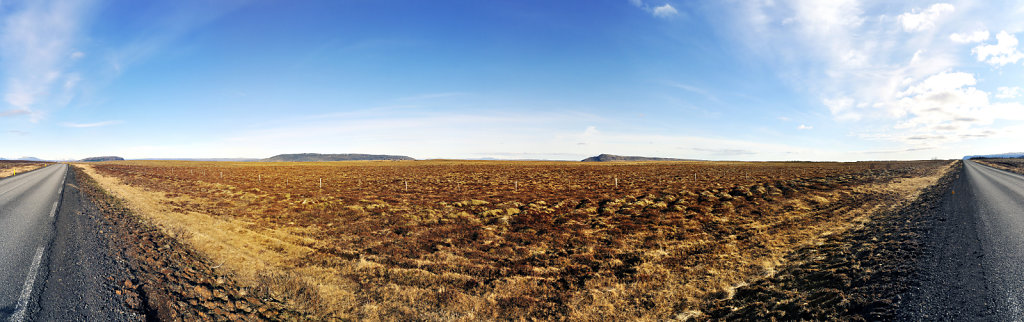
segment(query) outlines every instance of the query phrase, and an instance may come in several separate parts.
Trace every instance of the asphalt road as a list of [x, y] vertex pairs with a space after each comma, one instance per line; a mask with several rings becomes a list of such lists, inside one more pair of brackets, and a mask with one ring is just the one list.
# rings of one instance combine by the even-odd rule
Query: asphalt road
[[63, 320], [138, 320], [137, 315], [127, 310], [115, 294], [116, 281], [123, 281], [126, 275], [125, 265], [109, 254], [98, 220], [86, 211], [87, 201], [83, 199], [74, 183], [74, 172], [69, 170], [67, 165], [59, 164], [0, 180], [0, 321]]
[[910, 295], [906, 309], [906, 319], [960, 321], [965, 320], [1024, 321], [1024, 176], [992, 168], [966, 160], [962, 172], [942, 203], [936, 207], [934, 227], [922, 238], [925, 252], [921, 270], [923, 276], [919, 288]]
[[37, 286], [36, 280], [45, 250], [53, 235], [53, 226], [58, 201], [66, 172], [66, 165], [56, 165], [8, 178], [0, 181], [0, 287], [0, 315], [16, 321], [24, 320], [33, 291]]

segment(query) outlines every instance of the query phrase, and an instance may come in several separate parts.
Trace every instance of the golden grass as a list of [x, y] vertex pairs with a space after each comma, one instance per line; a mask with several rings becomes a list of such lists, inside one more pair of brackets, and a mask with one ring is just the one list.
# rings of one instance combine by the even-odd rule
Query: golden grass
[[[820, 243], [823, 238], [867, 221], [872, 213], [893, 208], [914, 198], [924, 188], [936, 182], [951, 166], [934, 167], [922, 174], [889, 181], [863, 183], [840, 189], [809, 190], [799, 194], [760, 200], [710, 203], [698, 202], [698, 192], [608, 199], [606, 205], [571, 208], [558, 203], [540, 201], [523, 204], [467, 200], [430, 206], [373, 201], [340, 205], [352, 223], [327, 218], [302, 226], [288, 220], [304, 221], [308, 209], [331, 209], [329, 198], [299, 198], [296, 208], [277, 210], [270, 223], [261, 216], [222, 215], [224, 207], [259, 206], [276, 199], [270, 193], [203, 181], [189, 181], [194, 191], [214, 191], [229, 196], [228, 201], [199, 193], [170, 193], [165, 189], [142, 189], [96, 170], [97, 163], [79, 165], [109, 193], [126, 201], [133, 210], [235, 274], [241, 282], [293, 299], [295, 305], [321, 313], [326, 318], [469, 320], [515, 317], [566, 318], [577, 320], [636, 319], [658, 320], [701, 316], [694, 308], [708, 297], [728, 297], [738, 285], [773, 274], [785, 255], [800, 246]], [[242, 163], [210, 163], [149, 161], [112, 164], [146, 167], [232, 168], [331, 167], [413, 167], [446, 162]], [[389, 255], [375, 252], [395, 248], [387, 243], [414, 242], [453, 225], [471, 230], [477, 241], [470, 245], [453, 239], [457, 232], [440, 234], [431, 251], [414, 255]], [[527, 219], [526, 214], [560, 217], [564, 211], [575, 215], [560, 224], [566, 236], [552, 239], [532, 228], [513, 232], [511, 224]], [[408, 240], [392, 231], [387, 239], [342, 232], [338, 225], [352, 225], [368, 229], [403, 230], [406, 226], [384, 226], [396, 220], [428, 228], [413, 231], [422, 238]], [[629, 229], [632, 217], [651, 214], [661, 214], [654, 224], [622, 236], [608, 232]], [[549, 258], [549, 264], [502, 267], [481, 259]], [[557, 241], [601, 240], [615, 235], [625, 239], [602, 243], [584, 242], [580, 248], [568, 248]], [[748, 163], [688, 162], [696, 166], [753, 166]], [[579, 163], [533, 162], [508, 164], [577, 167]], [[454, 164], [492, 165], [496, 162], [459, 161]], [[630, 163], [584, 165], [588, 167], [621, 167]], [[566, 277], [583, 277], [578, 284], [557, 281]], [[547, 308], [552, 301], [562, 301], [561, 308]], [[580, 253], [553, 256], [566, 250]], [[399, 244], [399, 249], [423, 245]], [[596, 258], [601, 254], [618, 254], [612, 257]], [[566, 273], [578, 269], [591, 273]], [[686, 238], [667, 237], [685, 233]]]
[[19, 173], [23, 173], [44, 167], [48, 164], [38, 163], [29, 163], [27, 164], [19, 164], [6, 167], [0, 166], [0, 178], [10, 177]]

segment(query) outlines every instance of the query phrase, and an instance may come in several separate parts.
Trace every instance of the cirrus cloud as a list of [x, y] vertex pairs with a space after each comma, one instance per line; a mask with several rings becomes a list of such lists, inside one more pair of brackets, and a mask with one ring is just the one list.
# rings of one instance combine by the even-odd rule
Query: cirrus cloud
[[110, 121], [105, 121], [89, 123], [75, 123], [67, 122], [62, 124], [63, 126], [73, 128], [86, 128], [101, 127], [119, 124], [123, 122], [115, 119]]

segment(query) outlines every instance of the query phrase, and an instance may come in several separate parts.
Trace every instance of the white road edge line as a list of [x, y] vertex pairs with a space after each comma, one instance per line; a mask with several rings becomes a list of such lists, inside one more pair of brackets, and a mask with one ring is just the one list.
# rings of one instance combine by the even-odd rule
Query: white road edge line
[[57, 193], [57, 200], [55, 200], [51, 213], [50, 217], [52, 218], [55, 217], [58, 207], [58, 205], [62, 197], [62, 193], [64, 185], [66, 184], [67, 168], [66, 169]]
[[14, 322], [19, 322], [24, 321], [27, 307], [30, 299], [36, 276], [37, 275], [41, 260], [44, 250], [44, 246], [40, 246], [37, 250], [24, 284], [23, 289], [20, 295], [15, 312], [10, 318], [9, 321]]

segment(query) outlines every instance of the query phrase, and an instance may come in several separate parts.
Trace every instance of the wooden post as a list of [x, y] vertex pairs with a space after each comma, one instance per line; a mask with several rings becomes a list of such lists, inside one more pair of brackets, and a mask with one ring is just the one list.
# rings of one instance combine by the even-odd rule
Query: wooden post
[[618, 180], [616, 176], [614, 179], [614, 184], [617, 189], [618, 186]]
[[405, 191], [408, 191], [408, 182], [406, 181], [404, 181], [405, 189]]
[[518, 181], [515, 181], [514, 184], [514, 191], [517, 192], [518, 190]]
[[322, 178], [319, 178], [319, 188], [322, 189]]
[[261, 174], [258, 174], [258, 183], [261, 183]]

